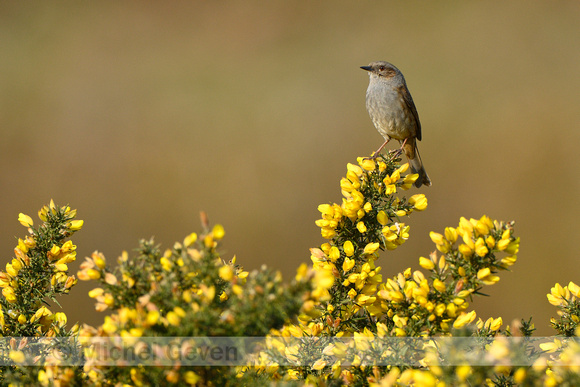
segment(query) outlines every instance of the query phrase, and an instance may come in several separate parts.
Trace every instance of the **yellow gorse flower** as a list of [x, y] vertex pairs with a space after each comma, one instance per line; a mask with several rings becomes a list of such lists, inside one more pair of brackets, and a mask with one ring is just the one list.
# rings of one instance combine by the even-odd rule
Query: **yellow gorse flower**
[[416, 210], [421, 211], [425, 210], [427, 207], [427, 200], [424, 194], [418, 194], [411, 196], [411, 197], [408, 202], [414, 206]]
[[350, 241], [346, 241], [343, 245], [343, 250], [344, 252], [347, 257], [350, 257], [354, 255], [354, 246], [352, 242]]
[[18, 217], [18, 220], [23, 226], [28, 227], [32, 227], [33, 225], [33, 221], [31, 217], [22, 213], [20, 213]]

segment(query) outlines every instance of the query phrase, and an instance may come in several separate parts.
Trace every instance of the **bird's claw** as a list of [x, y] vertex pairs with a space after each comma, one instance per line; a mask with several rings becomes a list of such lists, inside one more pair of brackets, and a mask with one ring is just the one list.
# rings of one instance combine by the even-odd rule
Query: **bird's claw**
[[393, 157], [397, 157], [401, 155], [403, 152], [403, 148], [398, 148], [400, 149], [397, 149], [389, 151], [389, 152]]

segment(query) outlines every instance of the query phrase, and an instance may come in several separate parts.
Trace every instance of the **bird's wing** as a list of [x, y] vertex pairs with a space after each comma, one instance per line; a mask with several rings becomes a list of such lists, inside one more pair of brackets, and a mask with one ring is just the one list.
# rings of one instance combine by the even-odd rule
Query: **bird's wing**
[[418, 114], [414, 103], [410, 93], [406, 85], [402, 85], [399, 89], [400, 93], [403, 97], [405, 104], [412, 114], [416, 123], [416, 130], [414, 135], [417, 140], [421, 140], [421, 126]]

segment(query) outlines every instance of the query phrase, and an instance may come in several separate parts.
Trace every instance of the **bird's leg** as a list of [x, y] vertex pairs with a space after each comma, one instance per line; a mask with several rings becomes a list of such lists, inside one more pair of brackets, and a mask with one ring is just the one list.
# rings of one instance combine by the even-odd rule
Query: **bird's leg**
[[370, 159], [375, 160], [378, 156], [381, 151], [388, 143], [391, 139], [390, 137], [387, 137], [386, 141], [374, 152], [373, 156], [364, 159]]
[[403, 152], [404, 148], [405, 145], [408, 139], [409, 138], [405, 138], [400, 148], [395, 150], [391, 151], [393, 153], [394, 157], [397, 157]]

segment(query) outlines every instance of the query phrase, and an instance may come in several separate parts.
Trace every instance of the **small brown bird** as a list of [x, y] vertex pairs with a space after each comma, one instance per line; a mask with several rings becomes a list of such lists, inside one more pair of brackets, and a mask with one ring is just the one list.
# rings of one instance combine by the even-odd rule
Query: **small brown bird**
[[376, 157], [389, 141], [393, 138], [399, 141], [402, 150], [408, 158], [412, 172], [420, 175], [414, 184], [417, 188], [423, 185], [430, 186], [431, 182], [423, 166], [416, 144], [416, 140], [421, 140], [421, 126], [416, 108], [402, 73], [393, 64], [383, 61], [378, 61], [360, 67], [369, 72], [370, 81], [366, 94], [366, 108], [378, 132], [384, 137], [385, 141], [375, 153], [373, 157]]

